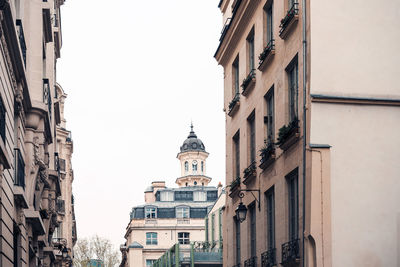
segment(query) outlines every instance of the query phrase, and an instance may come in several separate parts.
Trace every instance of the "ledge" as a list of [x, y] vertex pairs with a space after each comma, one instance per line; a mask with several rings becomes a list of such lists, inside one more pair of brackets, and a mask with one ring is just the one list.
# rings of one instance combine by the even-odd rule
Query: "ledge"
[[240, 100], [237, 100], [237, 101], [229, 111], [228, 114], [228, 116], [232, 117], [232, 115], [233, 117], [239, 108], [240, 106]]
[[259, 166], [260, 168], [264, 170], [266, 169], [275, 161], [276, 157], [275, 151], [273, 152], [268, 156], [269, 157], [263, 160], [261, 160], [261, 162]]
[[44, 235], [46, 232], [44, 225], [44, 224], [40, 215], [39, 211], [29, 210], [24, 210], [24, 212], [26, 219], [27, 223], [32, 225], [32, 230], [38, 235]]
[[279, 145], [280, 148], [285, 151], [287, 150], [294, 144], [298, 141], [300, 135], [299, 132], [298, 128], [297, 128], [283, 143]]
[[274, 39], [272, 39], [266, 46], [261, 54], [260, 53], [259, 59], [259, 63], [258, 70], [263, 71], [264, 71], [269, 64], [267, 64], [271, 61], [275, 54], [275, 48]]
[[29, 206], [28, 201], [25, 195], [25, 191], [24, 191], [23, 187], [16, 185], [15, 184], [13, 189], [14, 193], [14, 199], [19, 206], [25, 209], [27, 209]]
[[298, 11], [298, 3], [294, 3], [293, 5], [288, 11], [285, 16], [281, 21], [279, 34], [280, 38], [284, 39], [287, 37], [294, 27], [295, 24], [297, 24], [299, 18]]
[[253, 68], [244, 80], [241, 85], [242, 89], [242, 94], [243, 96], [247, 96], [251, 91], [253, 89], [256, 82], [256, 77], [255, 68], [254, 70]]

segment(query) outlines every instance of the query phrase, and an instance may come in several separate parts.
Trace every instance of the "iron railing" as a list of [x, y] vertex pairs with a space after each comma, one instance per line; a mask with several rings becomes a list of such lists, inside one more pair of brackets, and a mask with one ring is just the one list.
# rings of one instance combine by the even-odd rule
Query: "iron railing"
[[275, 48], [275, 40], [273, 39], [271, 39], [267, 44], [264, 49], [262, 53], [259, 56], [259, 65], [263, 65], [262, 64], [267, 57]]
[[286, 16], [282, 19], [279, 27], [281, 28], [279, 32], [279, 35], [283, 35], [282, 34], [295, 16], [296, 15], [298, 15], [298, 11], [299, 11], [298, 7], [298, 3], [296, 2], [294, 2], [291, 7], [286, 14]]
[[18, 149], [13, 150], [15, 151], [15, 178], [14, 183], [15, 185], [23, 187], [25, 190], [25, 163], [22, 156], [21, 151]]
[[239, 101], [240, 99], [240, 94], [238, 93], [236, 93], [234, 97], [231, 102], [230, 102], [228, 107], [229, 109], [229, 111], [231, 111]]
[[238, 264], [231, 266], [234, 267], [241, 267], [241, 263], [238, 263]]
[[26, 66], [26, 53], [27, 49], [25, 41], [23, 28], [22, 23], [22, 22], [19, 18], [17, 21], [16, 19], [17, 33], [18, 37], [22, 54], [24, 63], [24, 66]]
[[261, 267], [271, 267], [276, 265], [276, 249], [274, 248], [272, 248], [266, 251], [261, 254]]
[[243, 81], [241, 85], [243, 93], [246, 90], [251, 81], [255, 78], [256, 74], [255, 69], [252, 69], [247, 76]]
[[258, 257], [254, 256], [250, 258], [246, 260], [245, 259], [244, 266], [245, 267], [257, 267], [257, 258]]
[[282, 263], [286, 263], [295, 261], [295, 260], [300, 258], [300, 249], [299, 245], [300, 239], [295, 239], [283, 244], [282, 245]]

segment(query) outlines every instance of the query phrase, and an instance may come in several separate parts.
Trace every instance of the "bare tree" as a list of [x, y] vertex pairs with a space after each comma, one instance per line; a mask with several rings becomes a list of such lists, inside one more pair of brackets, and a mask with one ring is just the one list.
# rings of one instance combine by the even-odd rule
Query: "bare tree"
[[89, 263], [90, 259], [96, 259], [100, 260], [104, 262], [105, 267], [115, 267], [119, 262], [119, 255], [118, 251], [114, 249], [110, 241], [110, 240], [100, 237], [96, 235], [96, 236], [89, 238], [79, 239], [74, 249], [74, 265], [78, 267], [87, 267], [88, 263]]

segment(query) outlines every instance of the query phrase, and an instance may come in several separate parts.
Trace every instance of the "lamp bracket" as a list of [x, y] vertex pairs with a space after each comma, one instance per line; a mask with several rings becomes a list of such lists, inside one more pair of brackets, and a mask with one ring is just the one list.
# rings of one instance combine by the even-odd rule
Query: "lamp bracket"
[[[258, 207], [259, 211], [261, 210], [260, 205], [260, 200], [259, 202], [260, 196], [260, 190], [258, 189], [240, 189], [238, 194], [241, 200], [244, 196], [244, 192], [250, 192], [253, 196], [255, 200], [258, 204]], [[253, 192], [257, 192], [258, 194], [258, 200], [257, 198], [254, 194]]]

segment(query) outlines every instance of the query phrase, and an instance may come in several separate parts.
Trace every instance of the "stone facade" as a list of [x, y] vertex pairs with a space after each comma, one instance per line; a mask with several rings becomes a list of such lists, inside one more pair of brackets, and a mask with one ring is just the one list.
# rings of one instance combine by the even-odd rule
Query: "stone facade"
[[[60, 6], [64, 4], [64, 0], [32, 1], [2, 0], [0, 4], [0, 78], [2, 86], [0, 88], [0, 134], [0, 175], [1, 198], [0, 213], [0, 266], [65, 266], [66, 262], [60, 262], [59, 253], [67, 246], [53, 243], [52, 238], [55, 230], [66, 217], [74, 215], [70, 207], [61, 210], [60, 200], [65, 200], [64, 189], [71, 180], [64, 181], [60, 172], [57, 152], [69, 150], [57, 145], [58, 135], [56, 128], [63, 118], [60, 108], [61, 100], [57, 95], [56, 74], [56, 62], [60, 56], [61, 42]], [[62, 214], [69, 210], [70, 215]], [[68, 256], [73, 257], [70, 250]], [[72, 248], [71, 241], [68, 249]]]
[[[221, 0], [218, 5], [222, 13], [224, 26], [215, 58], [224, 69], [224, 109], [226, 113], [226, 169], [227, 197], [224, 220], [224, 266], [398, 266], [399, 262], [397, 245], [399, 221], [400, 184], [396, 181], [399, 176], [400, 142], [396, 135], [399, 131], [400, 113], [400, 88], [396, 80], [400, 73], [397, 63], [400, 57], [396, 47], [400, 40], [399, 24], [393, 11], [400, 8], [399, 1], [391, 0], [384, 4], [372, 1], [363, 2], [363, 7], [352, 1], [279, 1]], [[236, 219], [235, 212], [241, 202], [247, 208], [247, 218], [241, 223]]]

